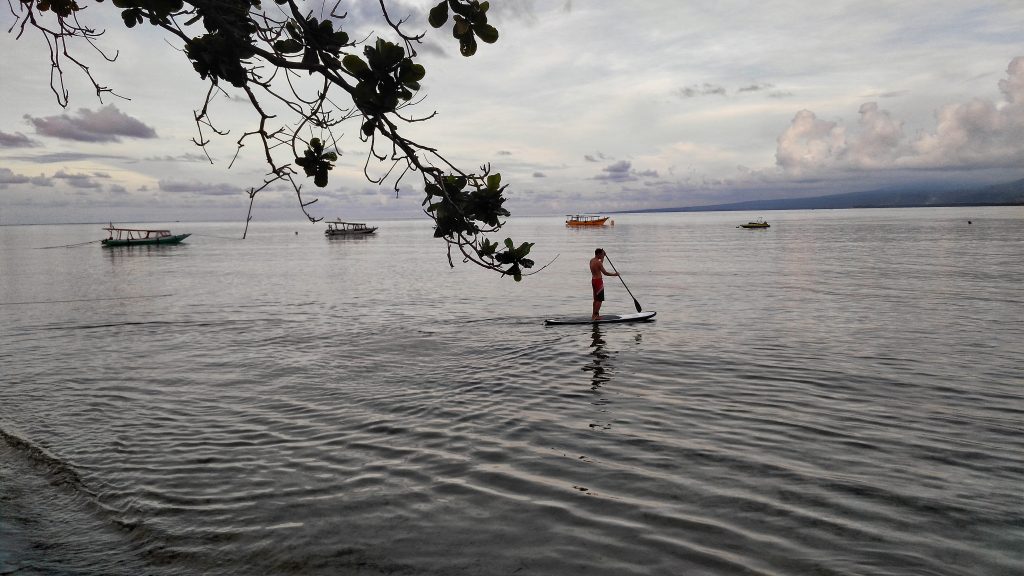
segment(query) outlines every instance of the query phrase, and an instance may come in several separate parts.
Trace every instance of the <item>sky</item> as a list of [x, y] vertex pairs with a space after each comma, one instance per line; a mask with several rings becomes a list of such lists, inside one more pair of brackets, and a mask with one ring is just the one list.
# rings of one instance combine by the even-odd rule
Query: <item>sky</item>
[[[431, 2], [402, 0], [390, 3], [392, 15], [408, 17], [410, 30], [428, 31], [418, 57], [427, 70], [413, 113], [434, 118], [410, 126], [407, 133], [470, 172], [488, 162], [502, 177], [512, 215], [556, 215], [715, 204], [747, 200], [812, 196], [906, 185], [938, 187], [987, 185], [1024, 178], [1024, 3], [1017, 0], [819, 0], [713, 1], [493, 0], [489, 18], [501, 37], [469, 59], [460, 56], [456, 41], [424, 24]], [[256, 142], [237, 150], [238, 137], [255, 126], [254, 113], [232, 93], [215, 101], [211, 114], [224, 137], [210, 133], [206, 152], [192, 143], [198, 136], [193, 111], [202, 105], [207, 89], [172, 38], [148, 25], [126, 30], [111, 3], [87, 3], [82, 19], [106, 31], [97, 44], [117, 60], [109, 62], [83, 43], [72, 47], [100, 83], [120, 95], [99, 97], [81, 73], [64, 66], [70, 102], [62, 109], [50, 87], [50, 58], [40, 35], [29, 29], [18, 39], [17, 11], [0, 10], [0, 224], [103, 221], [244, 220], [249, 206], [248, 188], [261, 184], [267, 168]], [[327, 188], [302, 187], [313, 216], [358, 221], [421, 217], [422, 183], [413, 175], [395, 187], [368, 182], [363, 172], [368, 148], [356, 138], [357, 119], [339, 140], [341, 156]], [[302, 220], [294, 192], [279, 185], [258, 194], [253, 220]], [[351, 35], [389, 36], [374, 0], [341, 3]]]

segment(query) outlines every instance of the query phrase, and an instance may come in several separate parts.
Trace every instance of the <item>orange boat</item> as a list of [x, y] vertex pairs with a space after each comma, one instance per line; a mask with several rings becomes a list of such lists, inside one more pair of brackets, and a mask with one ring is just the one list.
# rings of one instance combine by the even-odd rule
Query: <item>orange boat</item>
[[567, 215], [566, 225], [572, 227], [596, 227], [603, 226], [609, 218], [596, 215], [585, 215], [577, 214], [575, 215]]

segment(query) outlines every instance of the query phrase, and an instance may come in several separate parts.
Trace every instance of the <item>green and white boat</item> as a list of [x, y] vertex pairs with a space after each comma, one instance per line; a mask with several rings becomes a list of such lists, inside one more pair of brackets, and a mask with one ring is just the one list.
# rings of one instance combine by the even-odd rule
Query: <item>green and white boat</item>
[[359, 237], [374, 234], [378, 228], [376, 227], [368, 226], [364, 223], [347, 222], [339, 220], [336, 220], [327, 222], [328, 226], [324, 233], [326, 237]]
[[102, 240], [101, 244], [106, 247], [145, 245], [156, 245], [163, 244], [167, 245], [178, 244], [190, 235], [189, 233], [175, 235], [168, 230], [121, 228], [115, 227], [111, 224], [103, 229], [109, 233], [108, 238]]

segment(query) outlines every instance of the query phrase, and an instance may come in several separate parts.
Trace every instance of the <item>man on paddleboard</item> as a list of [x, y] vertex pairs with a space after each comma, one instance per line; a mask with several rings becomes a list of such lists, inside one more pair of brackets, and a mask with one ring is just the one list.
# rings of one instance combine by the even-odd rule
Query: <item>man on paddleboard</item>
[[599, 248], [595, 250], [595, 257], [590, 260], [589, 265], [592, 276], [593, 302], [593, 309], [592, 320], [600, 320], [600, 310], [604, 297], [604, 286], [602, 274], [612, 276], [618, 276], [618, 272], [610, 272], [604, 269], [603, 265], [605, 257], [605, 253], [603, 249]]

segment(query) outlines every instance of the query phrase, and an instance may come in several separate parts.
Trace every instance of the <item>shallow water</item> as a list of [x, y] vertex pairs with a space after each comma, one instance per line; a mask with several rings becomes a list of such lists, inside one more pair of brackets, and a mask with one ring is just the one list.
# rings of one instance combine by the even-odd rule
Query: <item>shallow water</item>
[[[259, 224], [240, 242], [240, 223], [168, 225], [194, 236], [177, 247], [38, 248], [92, 241], [103, 235], [96, 225], [0, 227], [0, 312], [4, 317], [0, 357], [0, 573], [35, 574], [873, 574], [1019, 574], [1024, 561], [1024, 305], [1023, 208], [961, 208], [614, 216], [615, 226], [597, 230], [568, 230], [558, 218], [516, 219], [507, 230], [518, 241], [536, 241], [534, 256], [549, 268], [519, 284], [458, 262], [453, 270], [426, 222], [383, 222], [376, 238], [327, 240], [317, 224]], [[603, 246], [644, 309], [658, 311], [654, 323], [545, 328], [544, 318], [590, 312], [587, 259]], [[632, 297], [611, 277], [604, 312], [632, 312]], [[768, 231], [734, 228], [757, 215], [768, 217]]]

